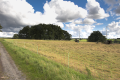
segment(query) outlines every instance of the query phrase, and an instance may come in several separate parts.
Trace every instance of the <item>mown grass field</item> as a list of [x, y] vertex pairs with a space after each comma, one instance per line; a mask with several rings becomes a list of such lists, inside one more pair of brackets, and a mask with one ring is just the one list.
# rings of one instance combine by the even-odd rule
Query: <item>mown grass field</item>
[[[39, 54], [37, 55], [43, 56], [50, 60], [54, 61], [63, 65], [67, 67], [69, 63], [69, 66], [70, 68], [80, 72], [83, 73], [87, 74], [86, 68], [87, 66], [89, 70], [90, 69], [92, 76], [94, 76], [97, 80], [101, 79], [110, 80], [120, 80], [120, 48], [120, 44], [112, 44], [108, 45], [100, 43], [97, 44], [93, 42], [85, 42], [85, 41], [77, 43], [73, 41], [65, 41], [43, 40], [34, 40], [16, 39], [5, 39], [5, 42], [8, 42], [15, 45], [16, 46], [27, 49], [28, 50], [32, 52], [34, 52], [34, 54]], [[74, 78], [74, 79], [71, 78], [71, 80], [76, 80], [78, 80]], [[31, 55], [32, 53], [31, 54], [27, 53], [26, 55]], [[67, 60], [69, 59], [69, 61]], [[68, 57], [69, 55], [69, 58]]]

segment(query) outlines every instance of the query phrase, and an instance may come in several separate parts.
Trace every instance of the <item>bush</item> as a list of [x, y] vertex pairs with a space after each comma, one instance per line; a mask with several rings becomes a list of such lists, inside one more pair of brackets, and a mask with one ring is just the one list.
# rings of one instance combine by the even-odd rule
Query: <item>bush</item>
[[112, 40], [108, 40], [107, 39], [106, 44], [112, 44]]
[[75, 39], [75, 42], [79, 42], [79, 39]]
[[90, 33], [92, 34], [88, 37], [87, 41], [90, 42], [105, 42], [106, 40], [105, 36], [101, 35], [103, 34], [98, 31], [93, 31], [93, 33]]

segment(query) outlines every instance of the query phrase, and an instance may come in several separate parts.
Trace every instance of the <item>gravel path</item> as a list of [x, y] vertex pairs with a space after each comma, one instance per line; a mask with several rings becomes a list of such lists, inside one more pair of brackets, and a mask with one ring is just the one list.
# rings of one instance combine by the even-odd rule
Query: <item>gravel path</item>
[[4, 47], [0, 42], [0, 80], [26, 80], [25, 76], [22, 75], [21, 71], [19, 71], [14, 62]]

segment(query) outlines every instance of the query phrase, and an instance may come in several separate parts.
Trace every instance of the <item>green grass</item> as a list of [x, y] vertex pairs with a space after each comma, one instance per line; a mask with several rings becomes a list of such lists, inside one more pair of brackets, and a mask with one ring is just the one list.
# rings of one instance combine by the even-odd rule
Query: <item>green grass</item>
[[27, 76], [27, 80], [96, 80], [94, 79], [93, 79], [91, 75], [90, 71], [86, 66], [86, 70], [88, 74], [85, 74], [78, 72], [71, 68], [69, 68], [53, 61], [52, 60], [38, 54], [32, 52], [26, 49], [16, 46], [11, 43], [5, 41], [5, 40], [2, 39], [0, 40], [7, 50], [11, 56], [12, 58], [15, 62], [15, 63], [23, 73]]
[[87, 42], [87, 39], [81, 39], [83, 40], [79, 40], [82, 42]]
[[[87, 39], [81, 39], [83, 40], [78, 40], [81, 42], [87, 42]], [[75, 41], [75, 39], [70, 40], [73, 41]]]

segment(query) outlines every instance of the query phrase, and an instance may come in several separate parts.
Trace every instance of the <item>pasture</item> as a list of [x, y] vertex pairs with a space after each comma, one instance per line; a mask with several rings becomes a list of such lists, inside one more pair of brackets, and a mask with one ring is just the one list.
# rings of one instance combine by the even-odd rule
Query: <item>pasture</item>
[[51, 40], [37, 40], [13, 39], [5, 39], [5, 41], [13, 44], [19, 47], [25, 48], [26, 49], [30, 51], [43, 56], [49, 59], [61, 64], [65, 66], [68, 66], [73, 69], [82, 73], [83, 73], [87, 74], [86, 69], [87, 66], [90, 71], [91, 71], [92, 76], [93, 76], [97, 79], [114, 80], [119, 80], [120, 78], [120, 44], [112, 44], [108, 45], [100, 43], [97, 44], [93, 42], [87, 42], [84, 40], [77, 43], [73, 41], [63, 41], [55, 40], [57, 41]]

